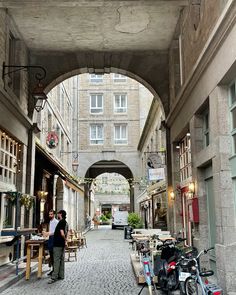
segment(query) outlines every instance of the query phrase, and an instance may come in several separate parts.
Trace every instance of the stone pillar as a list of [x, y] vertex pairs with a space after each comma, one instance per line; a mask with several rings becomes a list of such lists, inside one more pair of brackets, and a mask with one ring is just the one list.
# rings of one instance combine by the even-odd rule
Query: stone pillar
[[28, 134], [28, 140], [27, 153], [26, 172], [26, 183], [25, 192], [31, 195], [35, 194], [34, 193], [34, 183], [35, 157], [35, 142], [33, 130], [34, 129], [30, 128]]
[[194, 115], [189, 123], [189, 129], [191, 137], [191, 143], [192, 175], [192, 179], [195, 184], [195, 195], [198, 199], [199, 211], [199, 221], [200, 219], [199, 225], [195, 224], [193, 243], [196, 248], [200, 249], [204, 249], [208, 247], [208, 218], [207, 203], [206, 188], [205, 190], [204, 168], [202, 169], [198, 168], [198, 164], [197, 160], [199, 159], [199, 153], [204, 152], [202, 153], [207, 154], [206, 148], [203, 150], [204, 145], [203, 140], [203, 120], [201, 115]]
[[221, 87], [217, 87], [210, 95], [209, 99], [210, 107], [210, 122], [212, 139], [216, 153], [214, 158], [212, 160], [214, 184], [215, 207], [216, 213], [216, 230], [217, 234], [216, 255], [217, 272], [219, 283], [224, 289], [226, 294], [236, 294], [236, 267], [236, 226], [235, 193], [231, 176], [231, 169], [229, 159], [231, 155], [232, 139], [230, 133], [228, 95], [227, 88]]
[[[170, 131], [168, 128], [166, 131], [167, 161], [166, 160], [167, 169], [167, 192], [168, 208], [167, 225], [172, 234], [177, 234], [182, 228], [182, 222], [180, 214], [181, 210], [181, 200], [177, 191], [176, 188], [180, 181], [179, 168], [179, 151], [176, 147], [176, 143], [170, 142]], [[171, 191], [173, 191], [175, 195], [175, 199], [171, 201], [170, 194]]]

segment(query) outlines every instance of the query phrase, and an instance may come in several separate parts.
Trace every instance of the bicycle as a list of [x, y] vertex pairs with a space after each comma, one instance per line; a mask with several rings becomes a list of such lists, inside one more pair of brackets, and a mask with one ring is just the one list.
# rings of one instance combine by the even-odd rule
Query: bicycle
[[[209, 251], [214, 249], [214, 247], [211, 247], [211, 248], [203, 250], [196, 256], [198, 257], [193, 257], [189, 259], [185, 258], [186, 262], [187, 260], [191, 266], [190, 268], [190, 272], [187, 277], [185, 281], [184, 287], [186, 295], [219, 295], [223, 294], [223, 292], [221, 288], [220, 288], [215, 284], [209, 283], [207, 279], [207, 277], [211, 276], [215, 273], [211, 270], [205, 271], [200, 271], [199, 268], [199, 262], [200, 258], [203, 254], [207, 254]], [[202, 279], [204, 276], [205, 280]]]
[[153, 270], [152, 265], [150, 258], [150, 249], [146, 248], [148, 247], [145, 248], [145, 243], [142, 243], [140, 250], [139, 250], [142, 255], [143, 255], [142, 260], [144, 276], [146, 284], [143, 285], [138, 294], [139, 295], [140, 295], [147, 284], [148, 287], [149, 295], [157, 294], [156, 291], [157, 289], [155, 284], [153, 280], [155, 275]]

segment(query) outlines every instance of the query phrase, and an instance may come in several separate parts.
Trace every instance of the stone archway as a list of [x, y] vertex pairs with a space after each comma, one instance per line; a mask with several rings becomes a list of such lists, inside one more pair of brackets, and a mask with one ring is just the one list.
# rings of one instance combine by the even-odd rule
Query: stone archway
[[[99, 161], [93, 164], [88, 168], [86, 173], [85, 175], [85, 179], [94, 179], [101, 174], [105, 173], [106, 172], [111, 173], [115, 172], [121, 175], [129, 181], [130, 185], [130, 210], [134, 212], [134, 189], [131, 184], [130, 179], [132, 179], [134, 175], [128, 165], [117, 160], [105, 160], [103, 161]], [[91, 183], [89, 180], [87, 184], [86, 182], [84, 187], [85, 189], [84, 193], [85, 199], [85, 207], [87, 211], [90, 211], [90, 191]]]
[[[87, 73], [107, 74], [114, 73], [122, 74], [135, 80], [145, 86], [159, 102], [163, 112], [167, 116], [169, 109], [169, 99], [168, 68], [168, 52], [162, 52], [162, 54], [153, 52], [146, 53], [146, 52], [136, 54], [122, 53], [116, 53], [115, 55], [111, 53], [81, 53], [77, 53], [76, 56], [72, 55], [61, 54], [58, 57], [56, 54], [49, 57], [43, 55], [37, 56], [36, 54], [31, 56], [32, 64], [41, 64], [47, 71], [47, 75], [44, 81], [45, 93], [47, 93], [57, 85], [66, 79], [76, 75]], [[33, 101], [29, 100], [29, 116], [33, 117], [34, 108]], [[110, 61], [106, 64], [107, 59]], [[140, 65], [138, 69], [136, 65]], [[35, 87], [31, 84], [31, 88]], [[89, 62], [91, 58], [92, 63]], [[127, 65], [127, 59], [129, 62]]]

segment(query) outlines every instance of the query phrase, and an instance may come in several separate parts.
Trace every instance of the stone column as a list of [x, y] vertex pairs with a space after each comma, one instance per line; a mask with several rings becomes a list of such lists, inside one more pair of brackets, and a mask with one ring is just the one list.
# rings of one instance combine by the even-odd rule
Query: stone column
[[[177, 234], [180, 229], [182, 229], [182, 222], [180, 214], [181, 210], [181, 201], [180, 197], [176, 188], [180, 181], [179, 168], [179, 151], [176, 147], [176, 143], [170, 142], [170, 130], [168, 129], [166, 130], [167, 162], [167, 189], [168, 211], [168, 216], [167, 220], [168, 230], [170, 230], [173, 235], [173, 233]], [[172, 191], [173, 191], [175, 196], [175, 200], [171, 200], [170, 195], [171, 190]]]
[[216, 215], [216, 230], [217, 234], [216, 255], [217, 273], [219, 282], [224, 289], [226, 293], [231, 295], [236, 294], [236, 267], [236, 226], [235, 193], [231, 176], [231, 169], [229, 159], [231, 155], [232, 140], [230, 132], [231, 128], [229, 122], [230, 115], [229, 110], [227, 88], [221, 87], [217, 87], [210, 95], [209, 99], [210, 107], [210, 114], [211, 138], [215, 146], [216, 156], [212, 159], [214, 186], [215, 205]]

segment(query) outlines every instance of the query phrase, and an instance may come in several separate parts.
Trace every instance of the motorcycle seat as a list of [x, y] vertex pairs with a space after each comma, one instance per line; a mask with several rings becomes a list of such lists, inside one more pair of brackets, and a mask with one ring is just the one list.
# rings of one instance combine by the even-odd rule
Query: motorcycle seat
[[210, 270], [208, 270], [206, 271], [201, 272], [198, 274], [202, 277], [206, 277], [215, 275], [214, 274], [214, 271]]
[[172, 262], [176, 260], [176, 256], [174, 255], [175, 256], [171, 256], [167, 261], [168, 263]]

